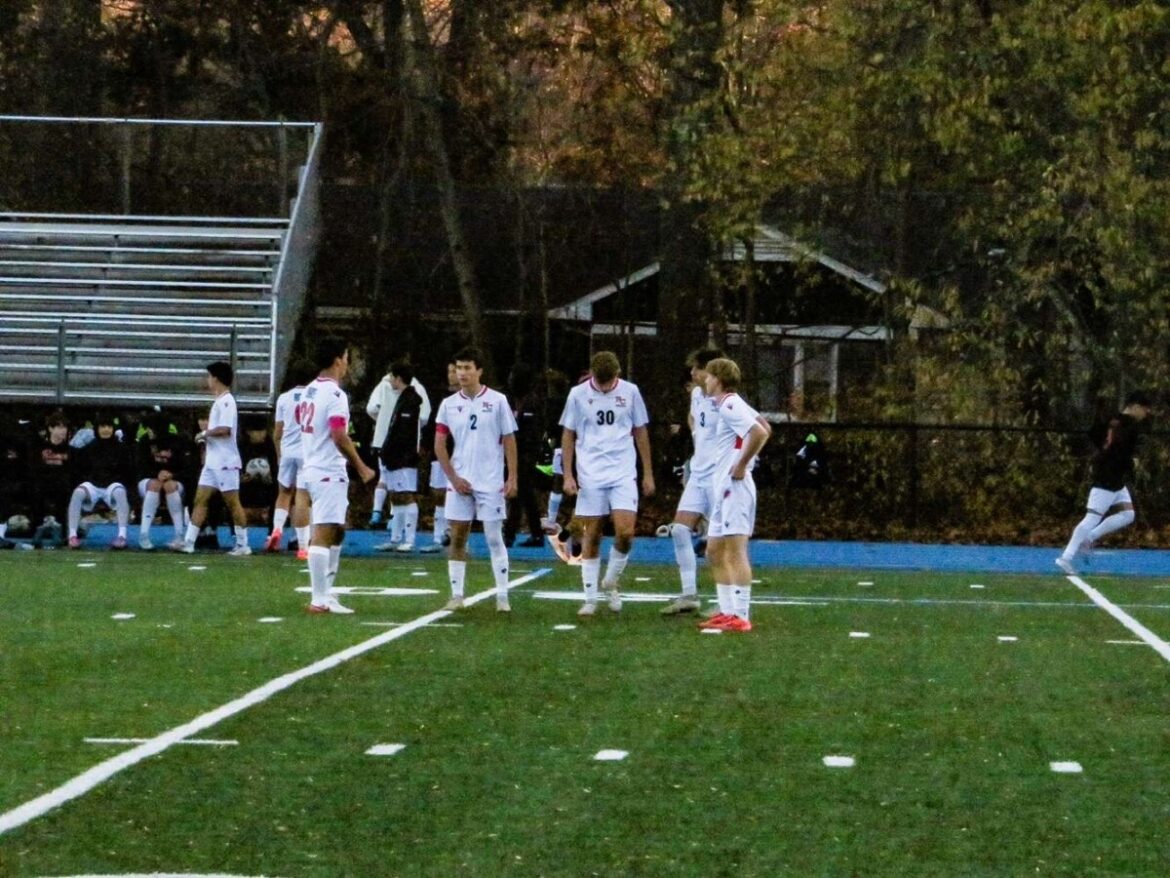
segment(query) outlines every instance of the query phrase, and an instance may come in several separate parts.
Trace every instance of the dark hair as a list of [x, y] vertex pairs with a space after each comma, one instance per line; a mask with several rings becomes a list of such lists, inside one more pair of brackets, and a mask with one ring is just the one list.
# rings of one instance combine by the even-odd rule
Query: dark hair
[[711, 360], [725, 357], [724, 352], [717, 348], [702, 348], [691, 352], [688, 356], [686, 365], [704, 369]]
[[232, 386], [234, 377], [233, 369], [229, 363], [222, 361], [217, 361], [207, 365], [206, 370], [211, 376], [217, 379], [220, 383], [229, 388]]
[[114, 427], [117, 425], [117, 419], [112, 413], [105, 411], [99, 411], [94, 418], [94, 424], [95, 428], [104, 425]]
[[593, 355], [590, 361], [590, 371], [594, 378], [604, 384], [609, 382], [620, 375], [620, 362], [616, 354], [610, 351], [599, 351]]
[[1131, 405], [1138, 405], [1148, 408], [1152, 408], [1152, 399], [1150, 394], [1143, 390], [1136, 390], [1131, 392], [1126, 396], [1124, 404], [1127, 407]]
[[414, 372], [410, 363], [404, 359], [400, 359], [391, 363], [389, 371], [391, 375], [397, 377], [409, 385], [414, 377]]
[[322, 371], [331, 368], [337, 359], [344, 356], [348, 348], [348, 344], [346, 340], [334, 337], [327, 337], [318, 342], [316, 349], [315, 364], [317, 369]]
[[57, 410], [48, 415], [45, 422], [47, 428], [51, 428], [61, 426], [69, 427], [69, 422], [63, 411]]
[[483, 356], [479, 349], [474, 347], [465, 347], [457, 352], [452, 358], [452, 362], [456, 363], [461, 362], [472, 362], [476, 368], [482, 368], [483, 364]]

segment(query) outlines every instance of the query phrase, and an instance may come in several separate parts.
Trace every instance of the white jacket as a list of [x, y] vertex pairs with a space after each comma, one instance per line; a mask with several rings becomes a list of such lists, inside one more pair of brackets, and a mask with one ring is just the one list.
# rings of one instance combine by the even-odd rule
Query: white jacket
[[[371, 394], [366, 407], [367, 414], [376, 421], [372, 444], [373, 449], [380, 449], [384, 442], [390, 426], [390, 422], [399, 394], [391, 385], [390, 378], [386, 375]], [[432, 408], [427, 392], [417, 378], [412, 378], [411, 385], [421, 397], [422, 403], [419, 416], [419, 433], [421, 442], [421, 431], [430, 420]]]

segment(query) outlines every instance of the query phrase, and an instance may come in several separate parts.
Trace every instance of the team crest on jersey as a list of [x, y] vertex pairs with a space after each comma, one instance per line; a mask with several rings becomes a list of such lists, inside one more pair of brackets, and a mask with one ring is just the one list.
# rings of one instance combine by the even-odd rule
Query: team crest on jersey
[[482, 404], [482, 411], [489, 412], [493, 411], [493, 404], [485, 400]]
[[461, 406], [457, 406], [457, 412], [461, 413], [463, 410], [463, 406], [459, 405]]
[[307, 399], [311, 399], [315, 398], [317, 389], [316, 387], [310, 387], [305, 391], [305, 396]]
[[626, 407], [626, 399], [620, 395], [615, 397], [615, 401], [616, 407], [623, 408], [621, 407]]

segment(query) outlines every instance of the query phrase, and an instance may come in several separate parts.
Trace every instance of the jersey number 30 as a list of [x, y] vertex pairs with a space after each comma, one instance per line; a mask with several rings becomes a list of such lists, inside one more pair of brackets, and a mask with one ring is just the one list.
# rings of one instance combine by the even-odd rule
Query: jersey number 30
[[615, 422], [615, 413], [611, 410], [597, 410], [597, 425], [613, 425]]

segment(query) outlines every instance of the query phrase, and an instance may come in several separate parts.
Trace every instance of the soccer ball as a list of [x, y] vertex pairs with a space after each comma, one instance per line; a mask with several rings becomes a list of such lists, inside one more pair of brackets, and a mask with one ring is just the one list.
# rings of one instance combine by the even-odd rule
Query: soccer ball
[[245, 473], [248, 477], [266, 482], [271, 482], [271, 468], [267, 459], [263, 458], [252, 458], [247, 463], [245, 469]]

